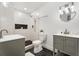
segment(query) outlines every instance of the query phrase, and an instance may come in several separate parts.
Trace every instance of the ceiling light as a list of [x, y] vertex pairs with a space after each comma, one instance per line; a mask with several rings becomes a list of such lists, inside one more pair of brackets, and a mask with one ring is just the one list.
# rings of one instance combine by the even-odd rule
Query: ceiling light
[[36, 12], [36, 16], [39, 16], [41, 14], [37, 13]]
[[19, 14], [17, 15], [22, 16], [22, 13], [20, 12], [17, 13]]
[[9, 3], [5, 2], [2, 2], [2, 3], [4, 7], [8, 7], [7, 3], [8, 4]]
[[27, 10], [27, 8], [24, 8], [24, 10]]

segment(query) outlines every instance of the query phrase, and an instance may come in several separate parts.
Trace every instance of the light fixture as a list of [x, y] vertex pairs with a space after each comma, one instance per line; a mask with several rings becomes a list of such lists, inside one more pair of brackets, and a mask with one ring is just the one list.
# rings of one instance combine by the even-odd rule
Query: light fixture
[[72, 5], [70, 9], [71, 9], [72, 13], [73, 12], [75, 11], [75, 7]]
[[61, 10], [58, 11], [60, 12], [58, 13], [63, 14], [63, 11]]
[[65, 13], [63, 12], [64, 10], [64, 6], [63, 8], [59, 7], [59, 13], [61, 14]]
[[67, 22], [68, 21], [72, 20], [76, 15], [76, 10], [75, 9], [74, 2], [70, 2], [72, 3], [63, 4], [65, 5], [59, 7], [59, 11], [60, 19], [61, 19]]
[[[72, 1], [70, 5], [70, 3], [63, 5], [65, 6], [61, 6], [60, 5], [59, 10], [60, 14], [62, 13], [60, 11], [61, 11], [65, 10], [63, 11], [67, 14], [71, 12], [74, 12], [74, 3]], [[61, 7], [61, 10], [60, 8]], [[65, 9], [63, 9], [63, 8], [64, 8]]]
[[39, 16], [41, 14], [37, 13], [36, 12], [36, 16]]
[[24, 8], [24, 10], [27, 10], [27, 8]]
[[7, 6], [8, 2], [2, 2], [2, 3], [4, 7], [8, 7], [8, 4]]
[[66, 14], [70, 13], [69, 12], [68, 8], [70, 7], [66, 7], [65, 10]]
[[21, 12], [17, 12], [18, 16], [22, 16], [22, 13]]

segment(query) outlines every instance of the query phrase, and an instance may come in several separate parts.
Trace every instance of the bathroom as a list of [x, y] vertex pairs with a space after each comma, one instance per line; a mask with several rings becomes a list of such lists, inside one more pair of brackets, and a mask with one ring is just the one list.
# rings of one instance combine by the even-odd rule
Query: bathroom
[[[54, 42], [53, 44], [53, 35], [55, 34], [59, 34], [57, 33], [61, 34], [61, 31], [63, 34], [66, 29], [69, 33], [70, 34], [79, 35], [79, 19], [78, 21], [79, 14], [78, 9], [79, 11], [78, 6], [79, 8], [79, 2], [74, 2], [73, 1], [74, 5], [74, 8], [76, 12], [76, 14], [74, 18], [69, 21], [66, 21], [68, 22], [62, 20], [59, 16], [60, 15], [59, 8], [60, 7], [64, 7], [65, 4], [71, 4], [72, 2], [4, 2], [0, 2], [0, 31], [4, 29], [5, 29], [9, 32], [7, 34], [4, 30], [2, 33], [3, 36], [9, 35], [13, 35], [18, 34], [23, 36], [24, 37], [24, 41], [26, 42], [24, 42], [26, 46], [24, 47], [25, 51], [24, 51], [26, 56], [53, 56], [53, 48], [54, 50], [53, 46]], [[68, 54], [62, 53], [61, 53], [60, 55], [61, 57], [61, 54], [64, 56], [67, 55], [65, 56], [69, 56]], [[39, 50], [40, 51], [35, 51], [35, 50]], [[39, 40], [43, 40], [42, 42]], [[55, 51], [58, 52], [58, 50]], [[27, 45], [28, 44], [30, 45]]]

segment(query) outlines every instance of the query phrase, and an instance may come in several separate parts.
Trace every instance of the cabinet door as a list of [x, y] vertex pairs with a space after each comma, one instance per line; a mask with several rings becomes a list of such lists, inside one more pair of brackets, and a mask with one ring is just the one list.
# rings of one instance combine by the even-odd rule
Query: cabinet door
[[63, 50], [63, 43], [64, 37], [62, 36], [58, 36], [54, 35], [53, 39], [54, 37], [54, 47], [59, 50]]
[[64, 50], [67, 54], [72, 55], [77, 55], [77, 39], [75, 38], [69, 37], [65, 37], [64, 44]]

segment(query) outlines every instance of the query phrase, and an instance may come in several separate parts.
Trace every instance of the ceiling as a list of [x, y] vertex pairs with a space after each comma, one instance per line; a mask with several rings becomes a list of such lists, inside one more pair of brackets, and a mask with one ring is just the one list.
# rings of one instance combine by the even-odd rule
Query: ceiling
[[[48, 2], [8, 2], [8, 6], [11, 7], [17, 8], [18, 9], [24, 11], [24, 8], [27, 8], [27, 10], [25, 11], [30, 12], [31, 12], [35, 10], [35, 11], [39, 9], [47, 3]], [[3, 6], [1, 3], [0, 1], [0, 5]]]

